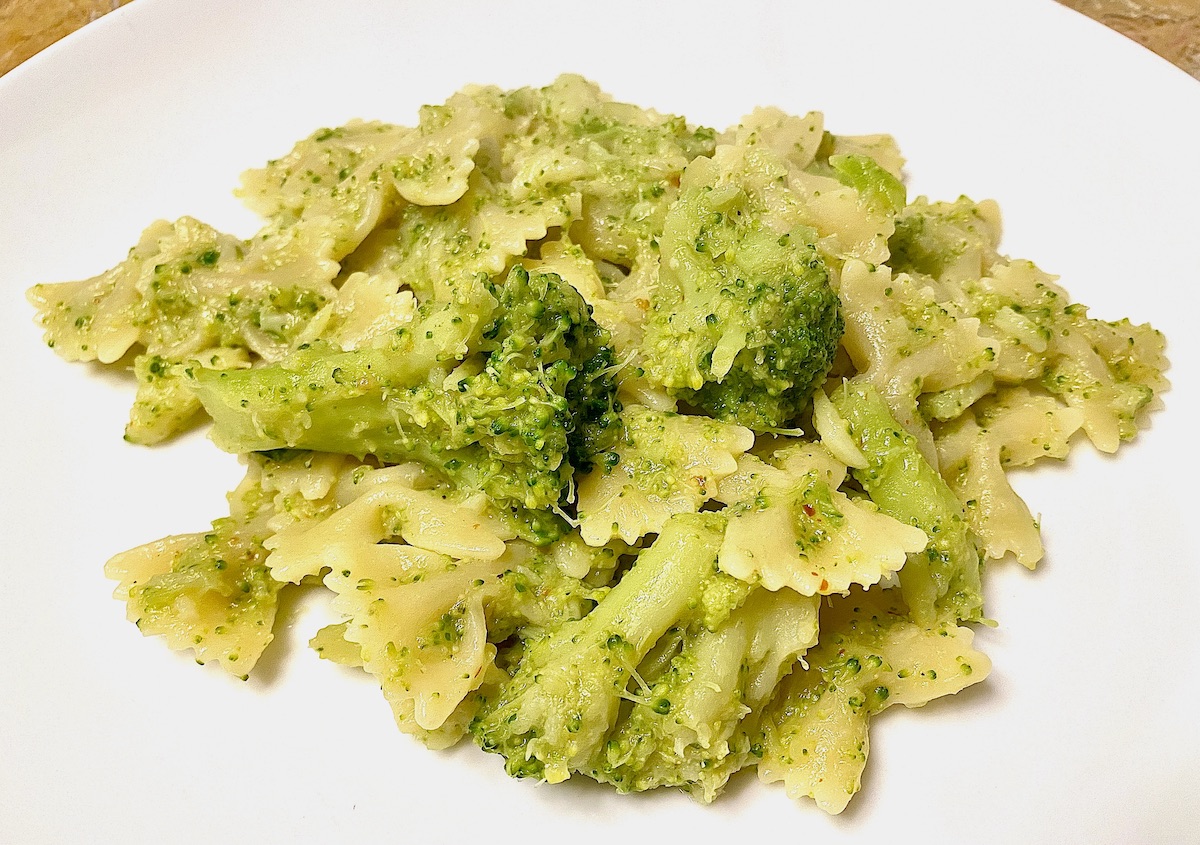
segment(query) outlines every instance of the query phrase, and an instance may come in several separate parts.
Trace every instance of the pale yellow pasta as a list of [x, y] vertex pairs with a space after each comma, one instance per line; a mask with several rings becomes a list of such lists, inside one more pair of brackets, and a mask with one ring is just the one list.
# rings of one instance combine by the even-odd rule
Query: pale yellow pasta
[[802, 170], [812, 164], [825, 136], [823, 115], [818, 112], [810, 112], [803, 116], [790, 115], [775, 107], [756, 108], [731, 131], [725, 135], [733, 135], [726, 143], [749, 145], [761, 144], [769, 148], [793, 171]]
[[893, 277], [886, 265], [873, 268], [862, 261], [848, 261], [842, 271], [839, 292], [845, 311], [846, 330], [842, 342], [862, 376], [873, 384], [888, 402], [894, 417], [918, 440], [926, 457], [936, 464], [936, 455], [928, 429], [918, 410], [917, 397], [924, 392], [942, 391], [969, 383], [993, 367], [994, 354], [988, 340], [981, 335], [978, 319], [957, 317], [936, 299], [935, 292], [907, 275]]
[[350, 274], [341, 285], [334, 299], [312, 319], [301, 336], [301, 342], [310, 342], [319, 338], [329, 341], [344, 351], [385, 345], [394, 332], [411, 323], [416, 309], [416, 300], [411, 291], [403, 287], [400, 279], [390, 272], [372, 275], [360, 272]]
[[835, 599], [836, 604], [822, 613], [819, 645], [805, 656], [808, 665], [785, 679], [765, 718], [764, 756], [758, 765], [758, 777], [765, 782], [782, 781], [790, 798], [812, 797], [825, 812], [840, 813], [859, 789], [869, 750], [868, 728], [869, 716], [895, 704], [917, 708], [938, 697], [953, 694], [984, 679], [990, 671], [990, 659], [972, 647], [973, 630], [950, 624], [923, 629], [908, 620], [901, 609], [888, 601], [885, 590]]
[[1041, 458], [1064, 459], [1068, 453], [1070, 436], [1083, 425], [1083, 414], [1048, 395], [1032, 393], [1024, 388], [1006, 388], [974, 410], [938, 430], [936, 441], [943, 477], [964, 505], [965, 514], [988, 557], [999, 558], [1011, 552], [1021, 564], [1032, 569], [1043, 556], [1039, 524], [1008, 481], [1005, 470], [1012, 466], [1026, 466]]
[[282, 586], [268, 575], [261, 539], [269, 534], [270, 502], [262, 490], [260, 466], [252, 462], [244, 480], [229, 496], [231, 515], [225, 521], [227, 530], [170, 536], [113, 556], [104, 567], [106, 576], [118, 582], [114, 597], [126, 602], [127, 617], [146, 635], [162, 635], [171, 649], [193, 651], [199, 663], [214, 661], [231, 674], [245, 678], [273, 638], [278, 593]]
[[345, 639], [359, 646], [363, 667], [379, 680], [399, 727], [409, 733], [439, 729], [468, 694], [478, 686], [496, 651], [488, 641], [482, 593], [471, 586], [500, 574], [504, 565], [496, 560], [454, 561], [443, 555], [405, 545], [383, 544], [361, 549], [324, 578], [324, 582], [337, 596], [332, 607], [347, 617]]
[[298, 583], [303, 577], [318, 575], [325, 569], [340, 570], [362, 555], [380, 554], [376, 543], [396, 536], [418, 548], [457, 559], [472, 558], [494, 560], [504, 553], [504, 541], [514, 536], [490, 512], [481, 495], [458, 502], [432, 491], [414, 489], [410, 484], [412, 468], [403, 465], [372, 471], [356, 483], [357, 496], [317, 524], [298, 523], [276, 534], [268, 543], [271, 553], [267, 560], [275, 579]]
[[741, 499], [733, 502], [727, 511], [729, 519], [717, 564], [732, 576], [776, 591], [786, 587], [806, 596], [846, 592], [852, 584], [870, 586], [900, 570], [909, 554], [923, 550], [929, 540], [922, 531], [879, 512], [868, 500], [853, 501], [838, 489], [845, 477], [845, 467], [836, 463], [830, 454], [817, 444], [806, 444], [777, 456], [778, 473], [757, 471], [762, 487], [741, 481]]
[[600, 546], [617, 537], [631, 544], [646, 534], [659, 532], [672, 514], [697, 512], [706, 501], [717, 496], [722, 479], [737, 470], [737, 457], [753, 445], [755, 435], [748, 429], [708, 418], [653, 411], [639, 406], [628, 406], [620, 413], [624, 428], [619, 443], [612, 451], [619, 457], [615, 466], [601, 466], [581, 479], [578, 490], [578, 516], [582, 537], [589, 545]]

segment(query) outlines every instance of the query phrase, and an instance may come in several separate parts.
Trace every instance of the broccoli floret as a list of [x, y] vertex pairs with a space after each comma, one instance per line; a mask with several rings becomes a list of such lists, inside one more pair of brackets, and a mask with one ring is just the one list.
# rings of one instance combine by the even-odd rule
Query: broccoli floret
[[619, 706], [641, 660], [666, 631], [706, 615], [703, 597], [708, 581], [733, 581], [715, 570], [724, 519], [717, 514], [689, 514], [673, 517], [650, 548], [641, 553], [634, 565], [584, 619], [565, 623], [543, 638], [529, 641], [511, 680], [486, 702], [470, 729], [483, 749], [504, 755], [510, 775], [539, 777], [551, 782], [564, 781], [573, 772], [590, 772], [618, 715]]
[[559, 408], [566, 437], [566, 456], [574, 470], [589, 471], [595, 456], [613, 447], [620, 427], [616, 397], [615, 360], [609, 333], [592, 320], [590, 309], [576, 290], [554, 273], [528, 273], [523, 267], [514, 267], [501, 290], [499, 316], [483, 335], [497, 346], [484, 345], [483, 350], [491, 352], [485, 372], [494, 372], [498, 390], [506, 383], [523, 378], [525, 373], [536, 373], [544, 381], [552, 381], [555, 394], [561, 398]]
[[558, 517], [547, 511], [566, 497], [575, 462], [586, 465], [618, 432], [613, 375], [599, 363], [610, 360], [607, 333], [593, 322], [581, 297], [555, 274], [528, 272], [518, 265], [493, 292], [467, 302], [434, 307], [396, 337], [396, 349], [370, 349], [342, 352], [315, 344], [298, 350], [278, 365], [220, 373], [192, 369], [196, 393], [215, 422], [214, 439], [228, 451], [245, 452], [288, 447], [375, 457], [390, 464], [415, 459], [438, 471], [461, 488], [486, 492], [503, 511], [516, 512], [526, 537], [536, 540], [554, 539], [563, 529]]
[[713, 801], [732, 774], [755, 759], [758, 715], [783, 676], [790, 671], [797, 657], [817, 642], [817, 599], [786, 589], [775, 592], [759, 588], [724, 623], [711, 630], [704, 628], [684, 637], [670, 667], [641, 696], [607, 742], [598, 767], [591, 773], [596, 779], [614, 784], [620, 792], [639, 791], [665, 786], [679, 786], [703, 802]]
[[930, 540], [925, 550], [909, 555], [899, 575], [902, 594], [916, 624], [928, 626], [944, 619], [978, 621], [982, 612], [981, 575], [982, 563], [961, 503], [938, 473], [922, 455], [915, 439], [896, 422], [883, 398], [870, 384], [856, 379], [835, 390], [830, 397], [835, 408], [849, 426], [849, 432], [869, 463], [865, 468], [851, 470], [854, 477], [884, 514], [922, 529]]
[[683, 400], [719, 418], [734, 421], [758, 431], [781, 427], [791, 421], [829, 370], [844, 328], [837, 295], [830, 284], [828, 269], [813, 243], [816, 234], [801, 227], [782, 234], [768, 226], [765, 202], [755, 185], [782, 171], [778, 162], [748, 158], [741, 173], [725, 174], [713, 159], [698, 158], [689, 165], [681, 186], [681, 194], [667, 214], [662, 237], [659, 283], [652, 297], [643, 345], [648, 374]]

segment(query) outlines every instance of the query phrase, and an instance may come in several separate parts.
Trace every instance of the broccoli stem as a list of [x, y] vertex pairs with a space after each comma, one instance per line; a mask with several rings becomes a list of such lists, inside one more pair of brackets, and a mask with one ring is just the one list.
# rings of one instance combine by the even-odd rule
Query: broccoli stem
[[504, 755], [508, 772], [515, 776], [537, 776], [553, 783], [567, 779], [572, 771], [589, 771], [615, 719], [637, 664], [667, 630], [694, 610], [706, 580], [717, 575], [716, 558], [722, 535], [723, 520], [716, 514], [688, 514], [674, 517], [616, 586], [584, 619], [566, 623], [547, 637], [530, 644], [511, 681], [502, 688], [497, 698], [486, 704], [471, 728], [482, 748]]
[[381, 398], [385, 385], [393, 385], [391, 355], [375, 350], [343, 352], [311, 348], [299, 350], [280, 364], [246, 370], [212, 371], [195, 368], [189, 373], [197, 396], [214, 421], [213, 439], [226, 451], [242, 453], [283, 448], [296, 448], [356, 455], [374, 454], [385, 460], [407, 460], [408, 452], [398, 435], [394, 411]]
[[925, 551], [910, 554], [899, 574], [902, 593], [916, 624], [927, 626], [950, 616], [956, 621], [981, 619], [981, 559], [970, 532], [962, 506], [945, 482], [923, 456], [915, 439], [894, 419], [884, 399], [868, 383], [854, 379], [833, 392], [832, 401], [869, 463], [866, 468], [852, 470], [854, 476], [881, 511], [903, 522], [920, 527], [931, 540]]
[[751, 748], [757, 731], [757, 715], [798, 657], [817, 641], [817, 611], [820, 597], [802, 595], [788, 588], [774, 592], [759, 588], [715, 630], [702, 627], [684, 637], [679, 653], [608, 739], [597, 769], [590, 773], [595, 779], [612, 783], [620, 792], [639, 791], [665, 786], [679, 786], [702, 802], [711, 802], [721, 791], [732, 774], [754, 760]]

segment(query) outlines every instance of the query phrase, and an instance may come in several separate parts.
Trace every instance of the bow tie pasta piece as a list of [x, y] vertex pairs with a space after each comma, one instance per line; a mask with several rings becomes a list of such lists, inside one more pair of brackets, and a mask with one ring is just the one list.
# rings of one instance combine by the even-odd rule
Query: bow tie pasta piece
[[330, 282], [337, 270], [305, 273], [293, 267], [264, 267], [245, 243], [186, 216], [173, 224], [161, 221], [149, 227], [124, 261], [112, 270], [90, 280], [34, 286], [29, 295], [46, 330], [46, 340], [64, 359], [115, 362], [136, 346], [142, 350], [134, 361], [139, 388], [126, 439], [143, 444], [157, 443], [184, 427], [200, 408], [188, 385], [187, 373], [193, 368], [224, 371], [249, 366], [249, 354], [276, 361], [290, 349], [310, 321], [337, 292]]
[[[201, 664], [215, 659], [230, 673], [245, 678], [271, 641], [279, 591], [290, 581], [299, 582], [304, 573], [270, 572], [269, 551], [282, 527], [317, 523], [347, 501], [345, 491], [369, 469], [344, 456], [313, 453], [249, 456], [246, 477], [229, 496], [231, 516], [215, 521], [211, 532], [171, 536], [115, 556], [106, 564], [106, 574], [119, 582], [115, 596], [127, 602], [129, 616], [144, 633], [163, 635], [172, 649], [192, 649]], [[407, 468], [397, 468], [392, 473], [405, 472]]]
[[409, 546], [393, 544], [365, 544], [340, 557], [339, 568], [325, 577], [324, 582], [337, 596], [332, 607], [347, 616], [345, 639], [358, 644], [363, 667], [378, 679], [400, 728], [412, 734], [440, 728], [464, 699], [479, 685], [496, 652], [488, 640], [481, 591], [470, 589], [497, 576], [504, 567], [498, 560], [453, 560], [446, 556]]
[[299, 522], [279, 532], [268, 543], [272, 553], [266, 560], [277, 580], [298, 582], [305, 577], [319, 575], [325, 568], [338, 572], [367, 548], [373, 549], [383, 540], [399, 537], [411, 546], [458, 559], [494, 560], [504, 554], [506, 540], [514, 536], [492, 514], [484, 496], [456, 497], [430, 490], [418, 490], [410, 486], [410, 468], [402, 466], [370, 471], [355, 482], [356, 497], [317, 523]]
[[840, 813], [859, 788], [869, 749], [867, 728], [870, 716], [894, 704], [918, 708], [932, 699], [957, 692], [984, 679], [990, 671], [990, 660], [972, 647], [973, 630], [947, 622], [924, 627], [911, 621], [893, 591], [871, 591], [833, 598], [820, 615], [820, 643], [805, 656], [806, 667], [785, 679], [765, 714], [758, 775], [763, 782], [783, 781], [791, 798], [812, 797], [825, 812]]
[[245, 679], [273, 637], [272, 629], [283, 584], [272, 577], [265, 561], [267, 553], [262, 542], [270, 533], [267, 523], [273, 512], [270, 497], [262, 490], [260, 465], [251, 462], [244, 480], [229, 496], [231, 516], [214, 521], [211, 532], [171, 536], [114, 556], [105, 566], [105, 575], [119, 582], [114, 596], [126, 601], [128, 618], [146, 635], [162, 635], [171, 649], [194, 651], [198, 663], [216, 660], [226, 671]]
[[712, 629], [701, 626], [693, 633], [685, 634], [667, 669], [657, 679], [638, 672], [648, 686], [637, 691], [632, 710], [617, 726], [603, 749], [590, 776], [613, 784], [621, 792], [641, 791], [664, 786], [678, 786], [707, 804], [716, 798], [732, 774], [756, 759], [753, 747], [758, 715], [783, 676], [790, 672], [797, 658], [817, 642], [817, 599], [786, 590], [775, 592], [756, 590], [721, 624]]
[[976, 203], [965, 197], [952, 202], [930, 202], [926, 197], [917, 197], [895, 219], [895, 231], [889, 242], [890, 257], [887, 262], [896, 274], [904, 273], [927, 278], [946, 285], [949, 289], [984, 276], [1000, 258], [997, 252], [1001, 234], [1000, 210], [992, 200]]
[[958, 419], [939, 428], [935, 436], [943, 477], [962, 503], [971, 529], [979, 537], [986, 556], [996, 559], [1011, 551], [1022, 565], [1032, 569], [1043, 556], [1039, 525], [1022, 499], [1013, 490], [1004, 471], [1010, 467], [1028, 466], [1040, 458], [1066, 458], [1071, 435], [1083, 425], [1084, 413], [1063, 404], [1053, 396], [1033, 393], [1023, 387], [1006, 388], [976, 404]]
[[187, 216], [172, 224], [161, 220], [148, 227], [123, 262], [103, 274], [84, 281], [34, 285], [28, 295], [39, 312], [39, 321], [46, 330], [46, 340], [64, 360], [115, 363], [137, 342], [157, 354], [175, 357], [215, 345], [221, 334], [235, 328], [213, 325], [209, 309], [220, 306], [237, 286], [224, 272], [229, 265], [238, 263], [244, 250], [242, 242]]
[[745, 145], [764, 145], [791, 171], [802, 170], [814, 163], [825, 137], [824, 116], [819, 112], [810, 112], [802, 116], [790, 115], [775, 107], [759, 107], [744, 117], [736, 127], [719, 139], [722, 143]]
[[412, 323], [416, 313], [416, 300], [411, 291], [403, 288], [400, 279], [390, 272], [371, 274], [358, 272], [349, 274], [342, 283], [335, 296], [310, 322], [300, 339], [301, 343], [314, 343], [325, 340], [342, 351], [351, 351], [362, 348], [387, 348], [396, 334]]
[[264, 168], [244, 172], [239, 194], [247, 206], [268, 220], [257, 239], [269, 252], [307, 252], [336, 263], [356, 248], [397, 200], [388, 188], [386, 162], [414, 130], [376, 122], [354, 121], [342, 127], [318, 130], [305, 140], [298, 142], [288, 154], [268, 162]]
[[346, 621], [321, 628], [309, 643], [321, 657], [346, 666], [361, 667], [378, 676], [400, 727], [434, 749], [454, 745], [465, 734], [480, 705], [509, 677], [494, 665], [497, 652], [507, 665], [521, 649], [515, 633], [530, 639], [586, 615], [605, 594], [617, 564], [618, 550], [586, 547], [576, 535], [567, 535], [547, 550], [515, 540], [496, 561], [455, 561], [403, 546], [383, 544], [356, 555], [357, 567], [328, 575], [325, 583], [341, 593], [334, 606], [350, 616]]
[[1072, 305], [1068, 310], [1070, 321], [1055, 339], [1059, 355], [1042, 379], [1043, 386], [1083, 413], [1083, 429], [1096, 447], [1105, 452], [1114, 452], [1122, 442], [1133, 438], [1137, 432], [1137, 414], [1170, 385], [1162, 373], [1167, 367], [1164, 336], [1148, 324], [1134, 325], [1128, 319], [1111, 322], [1088, 318], [1084, 308]]
[[188, 428], [203, 406], [191, 389], [188, 372], [198, 368], [215, 371], [246, 369], [252, 365], [247, 350], [240, 347], [218, 348], [201, 351], [177, 361], [159, 355], [141, 354], [134, 357], [133, 374], [138, 386], [125, 433], [126, 441], [146, 445], [152, 445], [166, 440], [174, 434]]
[[594, 469], [578, 481], [578, 511], [581, 534], [588, 544], [602, 546], [617, 537], [632, 544], [644, 535], [659, 532], [673, 514], [697, 512], [704, 503], [717, 495], [722, 479], [737, 470], [736, 458], [752, 446], [755, 438], [748, 429], [699, 416], [686, 416], [668, 412], [660, 412], [637, 406], [627, 406], [618, 414], [622, 424], [620, 438], [610, 452], [616, 459]]
[[468, 191], [468, 176], [476, 167], [475, 159], [485, 141], [504, 136], [514, 126], [506, 111], [504, 97], [499, 89], [489, 86], [470, 86], [452, 97], [442, 106], [427, 105], [422, 107], [418, 125], [393, 152], [387, 166], [398, 194], [405, 200], [416, 205], [443, 206], [457, 201]]
[[869, 500], [854, 501], [837, 489], [845, 475], [844, 467], [833, 479], [825, 468], [831, 457], [819, 445], [793, 450], [782, 477], [763, 478], [764, 484], [751, 496], [734, 503], [727, 511], [728, 525], [719, 556], [719, 567], [732, 576], [776, 591], [786, 586], [805, 596], [846, 592], [852, 583], [868, 587], [900, 570], [909, 555], [923, 551], [929, 541], [922, 530], [878, 511]]

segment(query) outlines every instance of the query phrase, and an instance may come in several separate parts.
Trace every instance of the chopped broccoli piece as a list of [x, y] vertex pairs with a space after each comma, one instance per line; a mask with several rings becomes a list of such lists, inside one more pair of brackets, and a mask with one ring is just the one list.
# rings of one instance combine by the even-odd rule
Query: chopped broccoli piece
[[742, 173], [725, 174], [714, 159], [696, 158], [685, 172], [680, 196], [667, 213], [662, 238], [659, 283], [653, 294], [643, 344], [647, 373], [687, 402], [719, 418], [736, 422], [759, 431], [786, 426], [797, 414], [830, 367], [844, 328], [836, 294], [830, 284], [828, 269], [812, 242], [816, 236], [801, 227], [785, 233], [773, 230], [764, 220], [764, 201], [755, 187], [757, 181], [769, 181], [781, 165], [764, 157], [747, 162]]
[[[590, 462], [594, 449], [605, 449], [618, 432], [613, 375], [595, 362], [608, 360], [607, 333], [593, 322], [581, 297], [555, 274], [529, 272], [517, 265], [495, 292], [491, 308], [472, 309], [468, 316], [480, 324], [477, 332], [455, 322], [457, 307], [439, 307], [404, 330], [402, 349], [370, 349], [342, 352], [315, 345], [299, 350], [278, 365], [234, 372], [192, 371], [197, 395], [215, 421], [214, 439], [226, 450], [241, 452], [289, 447], [374, 456], [385, 462], [420, 461], [465, 489], [484, 491], [503, 509], [516, 511], [527, 524], [526, 537], [551, 539], [562, 531], [550, 509], [566, 496], [572, 472], [571, 460]], [[449, 373], [444, 362], [426, 376], [412, 359], [438, 358], [437, 347], [449, 337], [451, 350], [463, 343], [474, 349], [471, 358]]]
[[852, 381], [835, 390], [830, 398], [868, 462], [868, 467], [852, 470], [853, 475], [881, 511], [897, 520], [920, 528], [930, 538], [926, 550], [909, 555], [899, 575], [903, 595], [917, 624], [929, 625], [940, 619], [979, 621], [982, 611], [981, 578], [982, 563], [961, 504], [939, 474], [922, 455], [914, 438], [895, 421], [886, 403], [873, 386], [861, 381]]
[[866, 199], [867, 203], [880, 211], [896, 214], [902, 211], [906, 204], [906, 191], [903, 183], [868, 156], [853, 153], [849, 154], [829, 156], [828, 162], [836, 176], [843, 184], [853, 188]]
[[589, 771], [617, 717], [620, 703], [642, 658], [668, 629], [704, 614], [704, 602], [698, 598], [709, 580], [732, 580], [715, 570], [723, 520], [718, 514], [688, 514], [674, 517], [622, 578], [584, 619], [565, 623], [546, 636], [529, 642], [511, 680], [486, 702], [470, 729], [483, 749], [504, 755], [508, 772], [516, 777], [533, 776], [557, 783], [574, 773]]
[[729, 777], [740, 768], [757, 760], [751, 749], [759, 712], [796, 659], [817, 642], [817, 597], [804, 597], [790, 590], [770, 591], [758, 589], [724, 623], [711, 630], [703, 627], [684, 638], [667, 671], [638, 696], [630, 712], [605, 744], [598, 766], [589, 774], [598, 780], [613, 783], [620, 792], [640, 791], [663, 786], [678, 786], [707, 804], [719, 794]]

